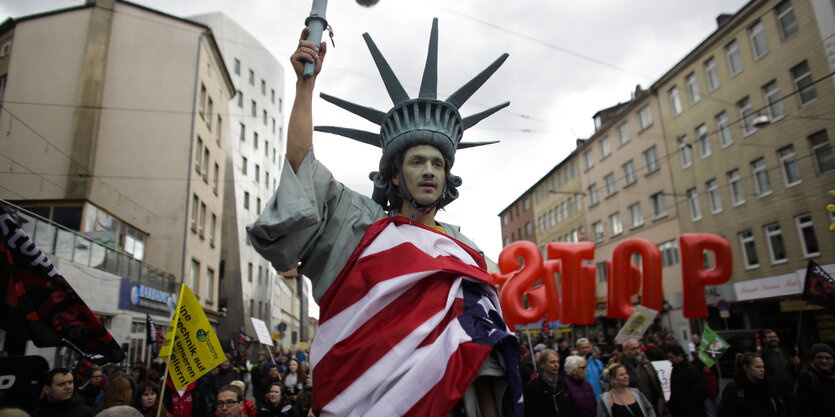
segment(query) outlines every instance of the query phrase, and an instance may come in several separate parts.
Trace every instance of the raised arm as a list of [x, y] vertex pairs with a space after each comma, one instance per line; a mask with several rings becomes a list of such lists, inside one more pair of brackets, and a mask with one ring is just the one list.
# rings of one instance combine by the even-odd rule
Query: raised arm
[[[313, 121], [312, 123], [312, 100], [315, 81], [322, 67], [322, 63], [325, 57], [327, 44], [324, 40], [318, 49], [314, 44], [306, 40], [308, 29], [306, 28], [302, 31], [300, 40], [296, 51], [291, 55], [290, 60], [297, 78], [295, 99], [291, 111], [288, 125], [286, 157], [295, 173], [312, 145]], [[304, 62], [315, 62], [314, 76], [310, 78], [303, 78]]]

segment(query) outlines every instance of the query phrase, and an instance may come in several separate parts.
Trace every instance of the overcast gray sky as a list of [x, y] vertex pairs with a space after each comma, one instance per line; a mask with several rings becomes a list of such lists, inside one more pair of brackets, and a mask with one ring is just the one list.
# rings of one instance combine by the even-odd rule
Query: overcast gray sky
[[[716, 29], [715, 18], [721, 13], [736, 13], [746, 2], [742, 0], [669, 1], [665, 0], [510, 1], [506, 0], [417, 1], [383, 0], [369, 9], [358, 5], [352, 0], [330, 0], [327, 17], [335, 32], [336, 48], [330, 49], [317, 85], [318, 91], [386, 111], [392, 106], [360, 34], [369, 32], [410, 94], [415, 97], [420, 82], [432, 18], [439, 17], [439, 98], [445, 98], [505, 51], [511, 55], [504, 65], [461, 110], [464, 117], [509, 99], [511, 106], [465, 132], [464, 141], [501, 140], [499, 144], [459, 152], [452, 172], [462, 177], [461, 196], [439, 215], [439, 220], [463, 226], [461, 230], [475, 241], [490, 259], [496, 260], [501, 249], [499, 213], [574, 149], [576, 138], [588, 138], [593, 132], [592, 114], [628, 99], [637, 84], [647, 87]], [[310, 8], [311, 0], [135, 0], [139, 4], [181, 17], [219, 11], [234, 19], [264, 45], [285, 67]], [[377, 168], [380, 150], [342, 137], [317, 133], [313, 141], [317, 155], [344, 184], [369, 195], [372, 187], [367, 174]], [[83, 4], [82, 0], [1, 0], [0, 20]], [[373, 125], [317, 98], [314, 108], [314, 123], [375, 130]], [[294, 79], [285, 79], [285, 100], [292, 100]]]

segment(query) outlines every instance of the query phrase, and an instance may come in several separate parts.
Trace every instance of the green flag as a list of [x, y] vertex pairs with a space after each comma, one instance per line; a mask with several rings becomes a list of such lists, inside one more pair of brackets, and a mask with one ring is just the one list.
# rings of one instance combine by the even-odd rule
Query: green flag
[[706, 367], [712, 367], [719, 358], [726, 352], [729, 347], [729, 344], [719, 336], [705, 323], [704, 331], [702, 337], [699, 352], [699, 359]]

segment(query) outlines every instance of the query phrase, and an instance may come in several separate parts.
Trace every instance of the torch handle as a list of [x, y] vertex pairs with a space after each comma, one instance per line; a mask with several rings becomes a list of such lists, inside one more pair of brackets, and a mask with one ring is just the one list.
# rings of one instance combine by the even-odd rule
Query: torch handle
[[[313, 43], [318, 47], [320, 46], [323, 32], [327, 26], [327, 22], [325, 18], [325, 13], [327, 5], [327, 0], [313, 0], [313, 3], [310, 15], [305, 22], [308, 28], [308, 33], [307, 40]], [[311, 78], [314, 73], [315, 62], [306, 62], [304, 66], [303, 77], [306, 78]]]

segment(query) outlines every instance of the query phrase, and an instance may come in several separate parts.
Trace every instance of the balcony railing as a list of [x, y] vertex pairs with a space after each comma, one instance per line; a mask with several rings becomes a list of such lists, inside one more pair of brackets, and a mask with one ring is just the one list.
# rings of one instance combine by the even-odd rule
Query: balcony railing
[[129, 278], [133, 285], [142, 285], [173, 293], [177, 293], [177, 283], [174, 275], [136, 259], [129, 254], [115, 249], [89, 238], [78, 232], [69, 229], [8, 202], [0, 200], [3, 207], [15, 220], [18, 224], [45, 254], [54, 260], [55, 257], [66, 259], [77, 264], [94, 268], [125, 278]]

